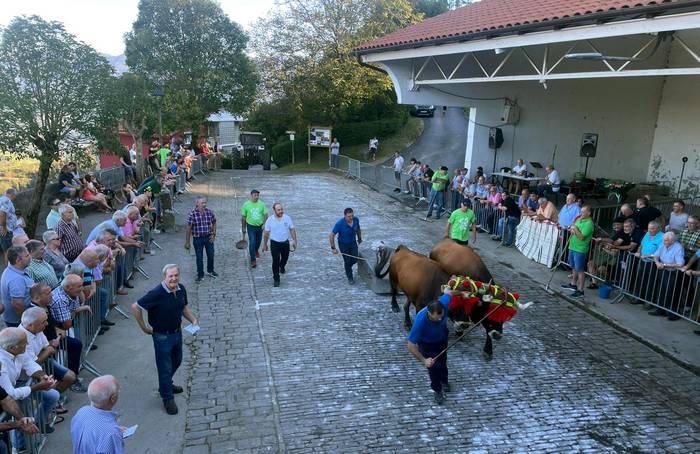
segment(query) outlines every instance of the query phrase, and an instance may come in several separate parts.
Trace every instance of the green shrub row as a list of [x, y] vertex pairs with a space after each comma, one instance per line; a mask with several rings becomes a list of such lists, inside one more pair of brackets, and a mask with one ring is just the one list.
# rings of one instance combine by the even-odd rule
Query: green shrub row
[[[291, 163], [292, 149], [291, 140], [290, 142], [286, 135], [285, 138], [281, 138], [271, 149], [272, 156], [274, 161], [277, 166], [283, 166]], [[296, 163], [297, 162], [307, 159], [307, 144], [305, 138], [300, 137], [294, 141], [294, 150]]]
[[333, 130], [333, 136], [337, 137], [342, 146], [347, 145], [354, 145], [368, 143], [369, 139], [375, 136], [381, 140], [386, 137], [395, 133], [405, 125], [408, 118], [407, 114], [373, 121], [350, 123], [346, 123], [336, 126]]

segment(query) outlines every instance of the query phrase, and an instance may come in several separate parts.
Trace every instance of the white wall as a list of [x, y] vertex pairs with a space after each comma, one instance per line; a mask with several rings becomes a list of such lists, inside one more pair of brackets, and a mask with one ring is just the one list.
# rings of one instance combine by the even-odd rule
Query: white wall
[[[682, 165], [682, 157], [688, 157], [680, 192], [685, 195], [700, 195], [700, 77], [690, 76], [686, 77], [667, 77], [664, 83], [647, 177], [651, 180], [669, 180], [673, 182], [674, 192], [677, 189]], [[671, 63], [674, 64], [688, 58], [675, 42], [671, 52]], [[698, 34], [694, 34], [692, 40], [685, 40], [697, 53], [700, 49]]]

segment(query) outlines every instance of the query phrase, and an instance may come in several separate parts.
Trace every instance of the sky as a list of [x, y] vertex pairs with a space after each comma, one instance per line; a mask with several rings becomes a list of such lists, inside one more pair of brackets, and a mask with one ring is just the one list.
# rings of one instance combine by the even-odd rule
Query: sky
[[[0, 26], [7, 26], [12, 18], [19, 15], [38, 15], [46, 20], [62, 22], [68, 32], [95, 48], [98, 52], [111, 55], [119, 55], [124, 53], [123, 35], [130, 30], [138, 12], [138, 0], [1, 0], [3, 13], [0, 17]], [[217, 0], [223, 10], [233, 20], [249, 30], [250, 24], [267, 13], [274, 5], [274, 0]]]

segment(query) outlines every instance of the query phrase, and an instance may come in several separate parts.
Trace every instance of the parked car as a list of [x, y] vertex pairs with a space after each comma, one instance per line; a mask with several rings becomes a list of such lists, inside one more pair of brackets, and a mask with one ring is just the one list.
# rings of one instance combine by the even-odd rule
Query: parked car
[[419, 117], [419, 116], [432, 117], [434, 116], [435, 107], [432, 105], [415, 105], [412, 111], [411, 110], [411, 115]]
[[237, 169], [246, 169], [252, 165], [261, 164], [264, 170], [270, 170], [272, 160], [270, 151], [266, 146], [266, 140], [260, 132], [253, 132], [241, 131], [240, 136], [240, 141], [232, 144], [224, 144], [220, 146], [225, 157], [231, 158], [232, 168]]

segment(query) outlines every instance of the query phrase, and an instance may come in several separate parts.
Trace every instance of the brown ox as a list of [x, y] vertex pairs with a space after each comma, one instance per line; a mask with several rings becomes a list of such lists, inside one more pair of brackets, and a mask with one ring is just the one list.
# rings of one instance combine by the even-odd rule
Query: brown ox
[[[411, 302], [415, 307], [416, 313], [441, 294], [441, 286], [449, 281], [450, 275], [442, 269], [438, 263], [423, 255], [411, 250], [403, 245], [398, 246], [393, 255], [385, 245], [381, 245], [377, 251], [377, 262], [375, 266], [375, 275], [381, 279], [388, 273], [392, 291], [391, 307], [394, 312], [398, 312], [397, 293], [399, 287], [407, 297], [404, 305], [405, 321], [406, 328], [410, 328], [412, 324], [409, 312]], [[384, 273], [380, 272], [386, 265], [389, 261], [388, 269]]]
[[[430, 258], [440, 264], [443, 269], [451, 275], [457, 275], [468, 276], [473, 279], [488, 283], [494, 281], [491, 274], [479, 256], [471, 247], [458, 244], [450, 239], [444, 239], [434, 246], [430, 253]], [[473, 309], [469, 317], [472, 323], [481, 322], [487, 333], [485, 345], [483, 350], [484, 356], [489, 360], [492, 356], [492, 347], [491, 332], [497, 340], [502, 333], [502, 324], [484, 318], [487, 313], [488, 304], [480, 302]], [[454, 322], [465, 322], [467, 318], [463, 311], [450, 311], [449, 316]], [[461, 335], [461, 328], [456, 328], [456, 335]]]

